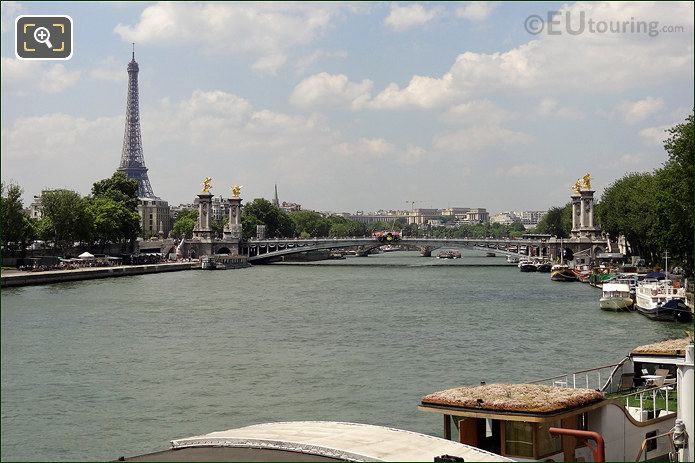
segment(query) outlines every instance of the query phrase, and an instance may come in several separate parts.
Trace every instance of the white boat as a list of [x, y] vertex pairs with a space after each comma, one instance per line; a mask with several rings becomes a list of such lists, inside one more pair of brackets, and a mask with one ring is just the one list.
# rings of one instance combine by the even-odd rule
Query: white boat
[[257, 461], [337, 461], [357, 462], [364, 461], [435, 461], [444, 456], [449, 457], [440, 461], [512, 462], [512, 459], [472, 446], [415, 432], [394, 428], [356, 423], [324, 421], [297, 421], [258, 424], [170, 441], [170, 448], [159, 452], [130, 457], [122, 457], [119, 461], [223, 461], [234, 462]]
[[630, 287], [628, 283], [611, 282], [609, 283], [604, 283], [602, 289], [602, 295], [599, 301], [600, 308], [603, 310], [614, 311], [628, 311], [632, 307], [633, 301], [630, 294]]
[[663, 321], [671, 321], [688, 322], [692, 321], [693, 316], [691, 310], [685, 305], [686, 299], [685, 288], [674, 286], [672, 281], [667, 279], [660, 281], [649, 279], [641, 282], [638, 286], [636, 293], [636, 309], [644, 315], [654, 320]]

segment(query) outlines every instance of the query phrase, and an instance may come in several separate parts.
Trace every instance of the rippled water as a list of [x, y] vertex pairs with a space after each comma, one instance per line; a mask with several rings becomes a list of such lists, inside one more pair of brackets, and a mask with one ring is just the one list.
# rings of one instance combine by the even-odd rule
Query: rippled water
[[599, 291], [584, 284], [551, 282], [547, 274], [521, 274], [516, 267], [499, 266], [504, 258], [485, 258], [471, 251], [455, 261], [419, 257], [416, 253], [401, 252], [315, 264], [262, 266], [241, 270], [212, 272], [192, 271], [2, 290], [2, 460], [83, 460], [106, 459], [164, 449], [171, 439], [268, 421], [291, 420], [340, 420], [392, 426], [437, 435], [441, 432], [440, 418], [415, 410], [419, 399], [429, 392], [479, 381], [524, 381], [615, 362], [634, 346], [683, 334], [681, 325], [653, 322], [635, 313], [611, 313], [598, 310]]

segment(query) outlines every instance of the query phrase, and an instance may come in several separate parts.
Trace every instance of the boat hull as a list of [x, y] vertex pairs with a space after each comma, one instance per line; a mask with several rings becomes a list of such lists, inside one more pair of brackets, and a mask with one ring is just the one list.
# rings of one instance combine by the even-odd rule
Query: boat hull
[[638, 300], [636, 307], [637, 311], [651, 319], [657, 321], [686, 322], [691, 322], [693, 319], [693, 314], [688, 306], [678, 299], [673, 299], [655, 307], [643, 307]]
[[551, 280], [555, 281], [566, 282], [574, 282], [578, 281], [577, 275], [573, 271], [568, 269], [562, 270], [557, 270], [551, 273]]
[[521, 272], [536, 272], [537, 270], [536, 266], [533, 264], [522, 264], [524, 265], [520, 265], [519, 268]]
[[538, 264], [536, 267], [538, 272], [545, 273], [550, 273], [552, 268], [552, 264], [550, 263], [541, 263], [543, 264]]
[[604, 298], [602, 297], [599, 302], [600, 307], [602, 310], [619, 312], [617, 311], [629, 311], [633, 304], [632, 298], [618, 297], [608, 297]]

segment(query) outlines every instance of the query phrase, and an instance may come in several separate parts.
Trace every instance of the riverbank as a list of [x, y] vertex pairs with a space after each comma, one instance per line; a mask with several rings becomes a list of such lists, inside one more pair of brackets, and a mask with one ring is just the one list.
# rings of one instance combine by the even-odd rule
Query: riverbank
[[14, 270], [8, 271], [4, 269], [0, 280], [0, 284], [2, 288], [56, 283], [114, 277], [189, 270], [199, 268], [199, 262], [195, 262], [150, 264], [142, 265], [131, 265], [111, 267], [98, 267], [69, 270], [56, 270], [36, 272], [18, 271]]

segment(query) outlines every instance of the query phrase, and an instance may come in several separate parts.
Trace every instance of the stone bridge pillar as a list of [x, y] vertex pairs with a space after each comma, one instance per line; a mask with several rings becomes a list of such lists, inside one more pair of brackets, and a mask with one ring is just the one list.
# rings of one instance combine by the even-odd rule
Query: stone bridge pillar
[[213, 195], [209, 193], [202, 193], [198, 195], [199, 199], [198, 210], [198, 217], [196, 226], [193, 231], [193, 237], [201, 240], [202, 241], [212, 241], [212, 231], [210, 227], [211, 200]]
[[420, 246], [419, 249], [420, 255], [423, 257], [431, 257], [433, 248], [430, 246]]
[[225, 239], [234, 240], [239, 240], [241, 237], [241, 198], [229, 198], [230, 206], [228, 216], [228, 221], [224, 228], [223, 235]]

